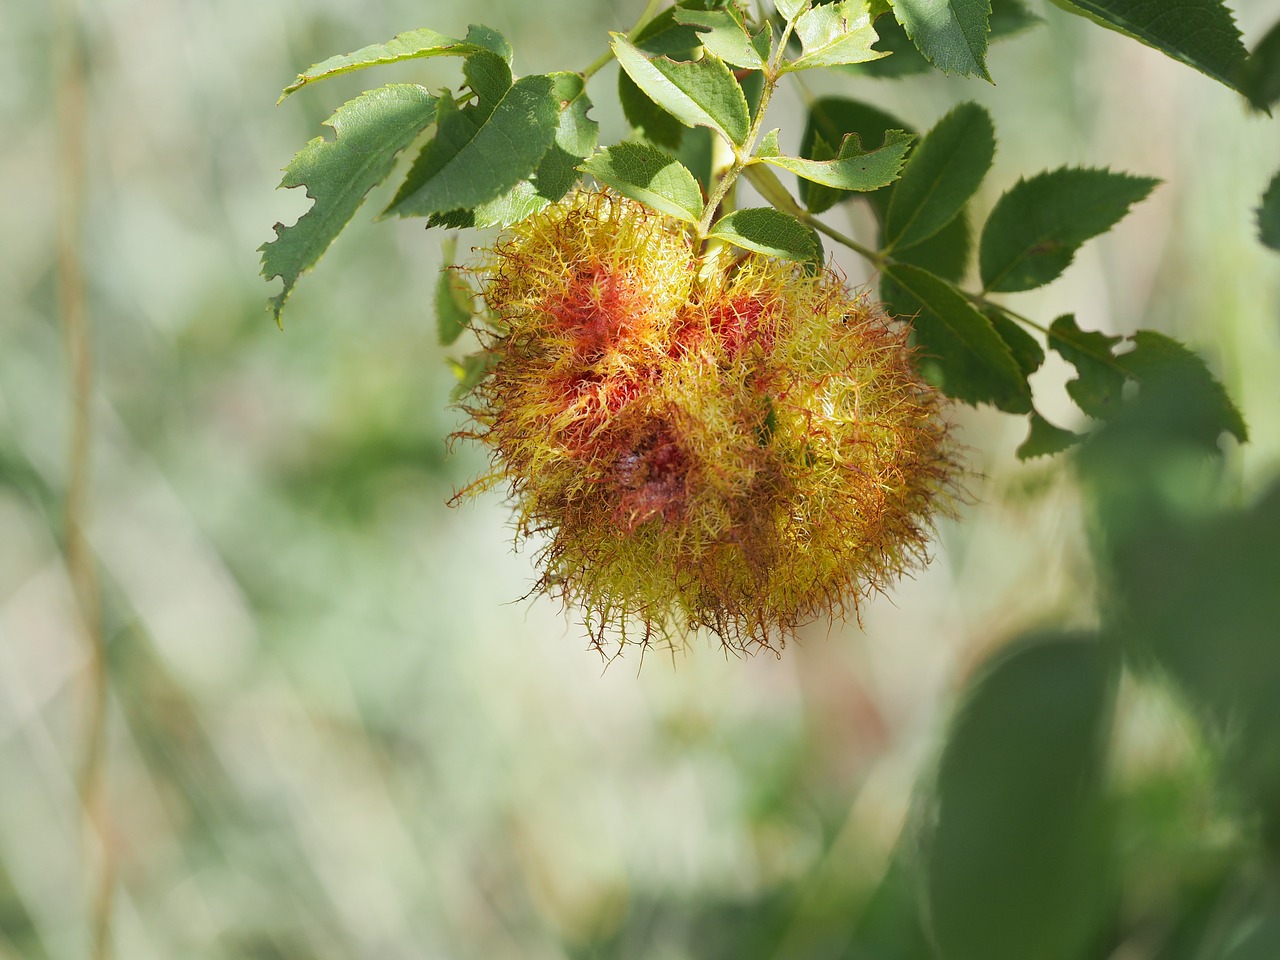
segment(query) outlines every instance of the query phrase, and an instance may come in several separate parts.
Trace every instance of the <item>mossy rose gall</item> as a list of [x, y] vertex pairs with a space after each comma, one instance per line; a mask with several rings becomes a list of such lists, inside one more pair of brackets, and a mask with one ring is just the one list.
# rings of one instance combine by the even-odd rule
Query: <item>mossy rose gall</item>
[[795, 265], [754, 254], [726, 259], [708, 275], [683, 224], [611, 193], [580, 191], [510, 229], [477, 270], [493, 330], [482, 333], [492, 366], [463, 403], [476, 425], [466, 433], [491, 449], [493, 469], [466, 492], [505, 484], [516, 508], [518, 535], [539, 543], [540, 590], [579, 608], [595, 643], [668, 640], [704, 626], [734, 649], [782, 646], [801, 624], [821, 615], [856, 613], [861, 599], [924, 560], [932, 516], [949, 503], [957, 470], [939, 395], [916, 375], [905, 333], [864, 296], [851, 296], [831, 272], [808, 275]]

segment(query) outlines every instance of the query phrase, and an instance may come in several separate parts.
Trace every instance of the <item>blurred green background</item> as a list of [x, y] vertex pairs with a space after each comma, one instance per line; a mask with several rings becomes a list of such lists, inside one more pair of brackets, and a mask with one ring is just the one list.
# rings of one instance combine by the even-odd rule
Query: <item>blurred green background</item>
[[[370, 223], [377, 196], [293, 296], [283, 333], [269, 319], [256, 248], [308, 207], [302, 191], [274, 192], [280, 169], [344, 98], [393, 78], [456, 87], [458, 63], [437, 59], [338, 78], [274, 106], [280, 89], [308, 64], [421, 25], [455, 36], [480, 21], [512, 38], [519, 73], [582, 68], [639, 15], [639, 2], [239, 0], [68, 0], [82, 44], [87, 96], [82, 258], [95, 364], [89, 539], [100, 571], [111, 686], [107, 756], [110, 846], [119, 877], [111, 924], [116, 956], [133, 960], [185, 958], [872, 958], [1280, 958], [1275, 873], [1280, 684], [1276, 497], [1256, 503], [1280, 475], [1280, 259], [1257, 244], [1252, 210], [1280, 160], [1280, 124], [1249, 113], [1231, 91], [1153, 51], [1033, 0], [1045, 24], [991, 48], [993, 85], [933, 75], [893, 81], [831, 75], [814, 89], [871, 100], [924, 130], [959, 99], [990, 108], [1001, 142], [978, 215], [1020, 177], [1064, 164], [1114, 167], [1166, 181], [1113, 232], [1087, 245], [1062, 281], [1007, 302], [1044, 322], [1072, 310], [1086, 330], [1162, 329], [1201, 350], [1244, 411], [1253, 439], [1209, 466], [1182, 441], [1176, 398], [1142, 411], [1091, 446], [1078, 471], [1067, 458], [1017, 463], [1025, 421], [970, 408], [954, 415], [974, 473], [971, 502], [940, 529], [932, 565], [866, 607], [863, 625], [815, 623], [778, 658], [734, 659], [700, 636], [685, 651], [600, 663], [576, 619], [545, 600], [521, 601], [536, 577], [496, 494], [451, 510], [444, 501], [484, 465], [478, 450], [444, 442], [459, 423], [431, 309], [441, 238], [414, 221]], [[60, 546], [68, 468], [70, 389], [55, 267], [60, 145], [56, 113], [55, 4], [0, 5], [0, 622], [0, 958], [83, 958], [90, 938], [78, 787], [88, 659]], [[1084, 781], [1062, 778], [1075, 748], [1107, 811], [1106, 863], [1085, 858], [1001, 918], [988, 903], [947, 900], [947, 869], [978, 891], [1000, 848], [981, 836], [1005, 802], [1030, 811], [1027, 836], [1084, 837], [1049, 807]], [[1054, 665], [1062, 638], [984, 668], [987, 658], [1027, 631], [1089, 631], [1126, 622], [1130, 669], [1116, 688], [1107, 667]], [[1115, 725], [1065, 724], [1089, 737], [1000, 739], [1057, 696], [1069, 714], [1114, 695]], [[1063, 385], [1073, 373], [1054, 355], [1033, 381], [1041, 411], [1077, 429]], [[591, 82], [603, 144], [625, 137], [609, 67]], [[1237, 15], [1250, 48], [1280, 14], [1280, 3], [1237, 1]], [[1040, 913], [1066, 921], [1033, 952], [1018, 954], [1016, 928]], [[785, 88], [770, 110], [793, 148], [804, 126], [801, 101]], [[995, 712], [969, 711], [948, 742], [950, 717], [976, 675]], [[1063, 856], [1050, 848], [1025, 856], [1046, 877]], [[1111, 748], [1100, 771], [1085, 756], [1091, 735]], [[870, 279], [863, 263], [836, 253], [853, 284]], [[1048, 756], [1020, 801], [1016, 777]]]

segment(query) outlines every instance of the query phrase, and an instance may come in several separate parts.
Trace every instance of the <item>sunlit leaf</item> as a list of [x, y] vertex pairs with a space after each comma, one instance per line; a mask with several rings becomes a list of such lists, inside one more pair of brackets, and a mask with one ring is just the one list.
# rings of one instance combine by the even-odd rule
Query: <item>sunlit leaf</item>
[[562, 106], [553, 144], [546, 152], [529, 178], [518, 181], [512, 188], [493, 200], [482, 203], [470, 210], [458, 210], [430, 216], [429, 226], [443, 225], [454, 228], [506, 226], [523, 220], [563, 197], [581, 179], [576, 166], [595, 149], [598, 138], [598, 123], [586, 116], [592, 105], [586, 95], [581, 75], [572, 73], [549, 74], [553, 81], [553, 96]]
[[[884, 144], [888, 131], [897, 130], [914, 133], [910, 126], [878, 108], [862, 102], [840, 97], [820, 97], [811, 104], [800, 147], [800, 157], [813, 160], [829, 160], [835, 157], [835, 146], [841, 144], [848, 135], [856, 133], [865, 148]], [[815, 184], [801, 177], [799, 181], [799, 194], [801, 200], [811, 212], [820, 213], [855, 194], [848, 191], [841, 191]]]
[[840, 0], [836, 2], [813, 7], [799, 16], [795, 23], [795, 33], [802, 45], [802, 55], [783, 65], [783, 71], [800, 70], [817, 67], [860, 63], [884, 57], [886, 53], [871, 48], [877, 38], [866, 0]]
[[442, 56], [468, 56], [484, 52], [493, 53], [509, 63], [513, 55], [510, 46], [502, 35], [484, 26], [474, 25], [469, 28], [466, 40], [457, 40], [428, 29], [419, 29], [399, 34], [389, 41], [364, 47], [349, 54], [334, 56], [312, 66], [302, 73], [282, 93], [281, 100], [307, 84], [373, 66], [390, 64], [413, 59]]
[[677, 62], [664, 57], [649, 57], [630, 43], [622, 34], [613, 33], [612, 49], [621, 67], [652, 100], [688, 126], [706, 125], [737, 146], [745, 143], [750, 123], [748, 106], [740, 85], [723, 61], [709, 53], [696, 62]]
[[715, 223], [708, 236], [721, 239], [747, 249], [790, 260], [815, 263], [821, 260], [821, 245], [815, 232], [795, 218], [771, 207], [745, 209], [732, 212]]
[[675, 9], [676, 22], [694, 27], [699, 30], [698, 37], [704, 47], [725, 62], [741, 68], [758, 70], [764, 67], [770, 52], [771, 28], [767, 21], [756, 35], [751, 35], [741, 16], [734, 8], [722, 10], [699, 10]]
[[822, 161], [785, 156], [758, 155], [758, 161], [789, 171], [806, 180], [826, 186], [849, 191], [871, 191], [895, 181], [903, 163], [903, 158], [914, 140], [913, 136], [900, 130], [886, 132], [884, 145], [872, 150], [864, 150], [857, 134], [848, 135], [842, 142], [835, 158]]
[[1107, 231], [1123, 218], [1133, 204], [1145, 198], [1160, 181], [1101, 169], [1063, 167], [1021, 180], [1000, 198], [985, 224], [980, 242], [979, 261], [982, 279], [986, 290], [1008, 292], [1032, 289], [1056, 279], [1072, 261], [1077, 250], [1085, 241]]
[[602, 183], [627, 196], [684, 221], [696, 224], [702, 215], [703, 201], [701, 190], [692, 173], [674, 158], [653, 147], [641, 144], [623, 142], [604, 150], [588, 159], [581, 168]]
[[793, 20], [800, 11], [806, 8], [809, 4], [810, 0], [774, 0], [775, 7], [780, 15], [787, 20]]
[[[875, 28], [879, 38], [873, 49], [890, 53], [891, 56], [861, 64], [842, 67], [844, 71], [886, 78], [893, 78], [918, 74], [932, 69], [931, 65], [912, 43], [902, 27], [893, 16], [882, 16], [875, 20]], [[1017, 34], [1043, 21], [1026, 7], [1022, 0], [992, 0], [991, 4], [989, 41], [994, 42]]]
[[370, 189], [389, 176], [397, 154], [411, 143], [436, 117], [437, 99], [417, 84], [388, 85], [368, 92], [342, 106], [325, 122], [336, 134], [332, 141], [319, 136], [308, 143], [289, 163], [280, 187], [304, 186], [315, 203], [293, 226], [276, 225], [276, 239], [262, 246], [262, 274], [269, 279], [280, 276], [285, 287], [271, 302], [277, 323], [287, 299], [301, 274], [311, 268], [354, 215]]
[[419, 154], [404, 183], [383, 215], [420, 216], [469, 209], [494, 200], [534, 173], [555, 139], [559, 125], [562, 101], [555, 95], [559, 86], [554, 76], [538, 75], [518, 79], [492, 106], [459, 108], [450, 98], [441, 98], [437, 109], [437, 134]]
[[990, 0], [895, 0], [892, 11], [916, 47], [934, 66], [946, 73], [956, 73], [966, 76], [974, 75], [990, 80], [985, 61], [989, 31]]

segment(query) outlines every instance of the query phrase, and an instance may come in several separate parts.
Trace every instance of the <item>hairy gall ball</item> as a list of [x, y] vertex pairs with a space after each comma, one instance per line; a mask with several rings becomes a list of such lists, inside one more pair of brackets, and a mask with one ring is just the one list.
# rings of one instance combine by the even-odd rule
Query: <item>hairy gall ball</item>
[[510, 229], [478, 269], [491, 328], [484, 336], [490, 371], [463, 401], [476, 426], [466, 433], [490, 448], [493, 469], [467, 492], [505, 484], [515, 505], [518, 537], [538, 543], [541, 574], [537, 589], [580, 609], [594, 643], [673, 641], [686, 631], [706, 627], [732, 649], [778, 648], [804, 623], [820, 615], [857, 613], [859, 601], [925, 560], [932, 516], [951, 501], [957, 469], [938, 393], [916, 375], [906, 332], [864, 296], [851, 296], [838, 277], [753, 253], [706, 270], [684, 224], [612, 193], [579, 191]]

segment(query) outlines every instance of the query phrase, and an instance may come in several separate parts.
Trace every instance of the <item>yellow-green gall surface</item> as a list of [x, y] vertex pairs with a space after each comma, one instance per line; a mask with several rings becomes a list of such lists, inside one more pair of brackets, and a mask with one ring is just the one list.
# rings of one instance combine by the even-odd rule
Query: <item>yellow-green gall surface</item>
[[539, 544], [540, 590], [579, 608], [595, 643], [668, 640], [705, 626], [734, 649], [782, 646], [801, 624], [821, 615], [857, 613], [860, 600], [924, 560], [932, 515], [949, 502], [956, 469], [938, 394], [916, 375], [905, 329], [892, 323], [864, 296], [851, 296], [832, 272], [808, 275], [795, 265], [752, 254], [706, 276], [683, 224], [613, 194], [582, 191], [512, 228], [481, 267], [484, 300], [498, 334], [486, 334], [493, 367], [464, 403], [477, 428], [467, 433], [491, 448], [493, 471], [470, 489], [507, 485], [516, 508], [518, 534]]

